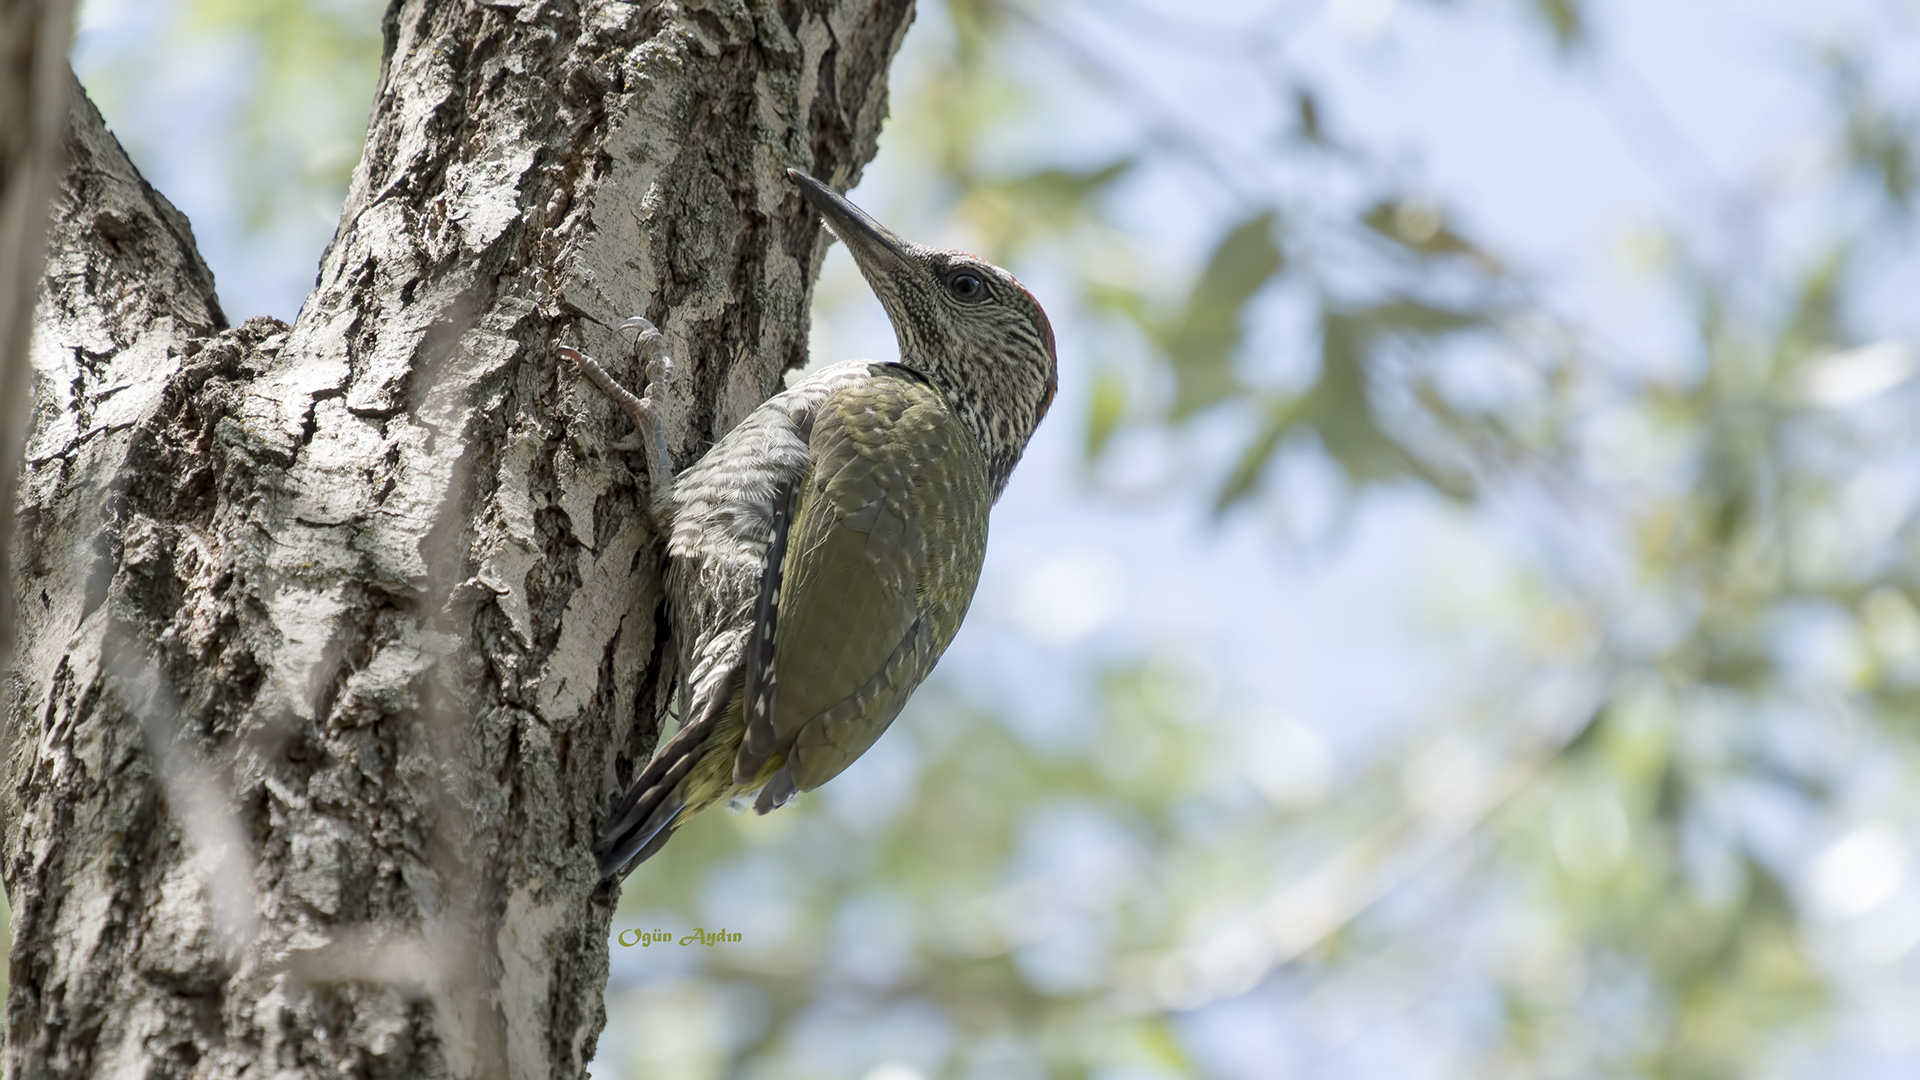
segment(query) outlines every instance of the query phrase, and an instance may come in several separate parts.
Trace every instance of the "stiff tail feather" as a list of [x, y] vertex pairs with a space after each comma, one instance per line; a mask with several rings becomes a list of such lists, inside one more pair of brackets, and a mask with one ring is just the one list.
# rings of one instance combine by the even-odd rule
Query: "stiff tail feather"
[[715, 695], [694, 723], [686, 725], [661, 747], [620, 797], [608, 819], [595, 848], [603, 878], [623, 877], [662, 848], [678, 826], [687, 800], [681, 784], [697, 762], [711, 732], [716, 727], [738, 679], [736, 674], [719, 682], [724, 691]]

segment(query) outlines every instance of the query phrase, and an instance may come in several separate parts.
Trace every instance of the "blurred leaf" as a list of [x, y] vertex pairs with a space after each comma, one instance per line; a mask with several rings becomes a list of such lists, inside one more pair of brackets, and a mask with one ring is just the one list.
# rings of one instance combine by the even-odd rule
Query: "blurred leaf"
[[995, 0], [948, 0], [946, 7], [955, 32], [957, 59], [962, 66], [970, 67], [984, 65], [988, 52], [997, 44], [1005, 30], [1006, 17], [1001, 5]]
[[1089, 407], [1085, 454], [1088, 460], [1096, 459], [1119, 424], [1125, 409], [1125, 384], [1111, 369], [1103, 368], [1094, 374]]
[[1545, 24], [1562, 54], [1570, 53], [1585, 43], [1587, 35], [1586, 20], [1579, 0], [1532, 0], [1532, 9], [1537, 17]]
[[1121, 315], [1132, 325], [1143, 328], [1152, 326], [1152, 315], [1146, 298], [1133, 289], [1095, 280], [1089, 280], [1083, 283], [1083, 299], [1098, 312]]
[[1397, 299], [1373, 307], [1360, 309], [1352, 313], [1352, 318], [1367, 327], [1421, 335], [1436, 335], [1481, 326], [1485, 321], [1484, 315], [1478, 312], [1439, 308], [1414, 299]]
[[247, 103], [238, 130], [245, 148], [233, 158], [233, 182], [252, 228], [263, 229], [290, 216], [313, 212], [313, 204], [336, 207], [360, 154], [382, 51], [378, 0], [189, 0], [182, 27], [190, 36], [239, 36], [259, 53], [242, 99]]
[[1133, 168], [1135, 161], [1132, 157], [1125, 157], [1101, 166], [1083, 170], [1059, 169], [1044, 169], [1018, 178], [1008, 183], [1009, 189], [1020, 196], [1029, 210], [1045, 215], [1081, 211], [1087, 200], [1103, 191]]
[[1195, 1070], [1195, 1064], [1182, 1046], [1171, 1026], [1165, 1018], [1156, 1018], [1141, 1025], [1137, 1032], [1138, 1046], [1144, 1061], [1157, 1069], [1191, 1073]]
[[1163, 339], [1166, 350], [1172, 361], [1178, 389], [1171, 417], [1178, 420], [1229, 397], [1237, 387], [1231, 364], [1241, 340], [1244, 309], [1248, 301], [1282, 270], [1284, 259], [1273, 235], [1278, 215], [1269, 209], [1239, 224], [1221, 239], [1188, 299], [1184, 311]]
[[1384, 200], [1369, 208], [1362, 216], [1362, 223], [1376, 233], [1421, 254], [1435, 256], [1459, 254], [1472, 256], [1490, 268], [1497, 267], [1497, 262], [1477, 246], [1460, 236], [1446, 225], [1444, 213], [1436, 206], [1416, 200]]
[[945, 7], [953, 29], [953, 48], [940, 52], [920, 75], [916, 86], [897, 104], [887, 128], [889, 143], [930, 164], [936, 172], [957, 184], [963, 192], [970, 192], [977, 182], [976, 157], [981, 147], [990, 143], [994, 132], [1020, 114], [1032, 97], [1026, 88], [997, 68], [997, 45], [1006, 28], [1001, 6], [991, 0], [954, 0]]
[[1002, 178], [966, 178], [967, 192], [959, 207], [986, 239], [985, 248], [995, 260], [1005, 262], [1044, 238], [1080, 228], [1094, 220], [1095, 198], [1134, 167], [1133, 159], [1127, 158], [1084, 170], [1048, 169]]
[[1611, 710], [1604, 705], [1592, 714], [1579, 728], [1576, 734], [1561, 747], [1560, 756], [1563, 760], [1572, 761], [1586, 756], [1602, 741], [1610, 726], [1608, 722]]
[[1324, 313], [1322, 321], [1322, 365], [1317, 381], [1303, 397], [1271, 405], [1261, 428], [1242, 454], [1216, 497], [1216, 509], [1224, 510], [1254, 492], [1267, 463], [1288, 432], [1297, 426], [1309, 426], [1354, 486], [1361, 486], [1404, 478], [1418, 479], [1455, 498], [1471, 494], [1468, 483], [1414, 454], [1379, 425], [1366, 370], [1368, 353], [1378, 335], [1385, 332], [1442, 333], [1479, 325], [1479, 316], [1440, 309], [1408, 299], [1352, 311]]
[[1417, 473], [1414, 458], [1379, 426], [1373, 409], [1366, 371], [1366, 354], [1377, 326], [1371, 319], [1332, 312], [1325, 317], [1322, 328], [1322, 370], [1319, 379], [1304, 401], [1303, 409], [1325, 447], [1356, 485]]
[[1269, 403], [1260, 429], [1242, 453], [1215, 498], [1215, 512], [1223, 512], [1257, 491], [1265, 468], [1287, 433], [1292, 430], [1299, 415], [1301, 399], [1291, 398]]
[[1813, 267], [1801, 284], [1779, 341], [1780, 365], [1776, 375], [1786, 383], [1790, 393], [1799, 390], [1799, 383], [1788, 378], [1797, 374], [1797, 365], [1837, 347], [1844, 337], [1839, 318], [1839, 290], [1850, 252], [1844, 246], [1837, 248]]
[[1324, 139], [1320, 110], [1315, 94], [1311, 91], [1301, 88], [1294, 91], [1293, 96], [1296, 121], [1301, 137], [1312, 143], [1321, 143]]
[[1897, 116], [1889, 105], [1874, 94], [1868, 76], [1854, 58], [1836, 53], [1828, 57], [1828, 69], [1845, 121], [1843, 144], [1847, 160], [1854, 170], [1873, 179], [1896, 211], [1906, 211], [1920, 183], [1920, 137], [1913, 117]]

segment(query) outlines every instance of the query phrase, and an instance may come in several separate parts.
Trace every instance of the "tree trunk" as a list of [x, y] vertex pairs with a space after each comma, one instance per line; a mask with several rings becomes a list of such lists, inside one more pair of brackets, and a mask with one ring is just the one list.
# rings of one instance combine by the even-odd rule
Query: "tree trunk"
[[262, 318], [228, 330], [185, 220], [140, 178], [77, 87], [32, 349], [35, 394], [14, 548], [20, 639], [6, 687], [3, 868], [15, 915], [6, 1053], [7, 1075], [582, 1075], [602, 1024], [612, 890], [599, 884], [590, 847], [612, 793], [651, 748], [673, 674], [641, 458], [609, 449], [624, 422], [551, 351], [572, 343], [638, 376], [612, 325], [636, 313], [660, 323], [678, 365], [670, 427], [683, 462], [729, 428], [805, 359], [810, 292], [825, 238], [781, 172], [794, 165], [846, 186], [875, 150], [888, 65], [912, 16], [912, 0], [684, 0], [678, 3], [403, 0], [385, 16], [385, 56], [366, 146], [316, 286], [293, 327]]

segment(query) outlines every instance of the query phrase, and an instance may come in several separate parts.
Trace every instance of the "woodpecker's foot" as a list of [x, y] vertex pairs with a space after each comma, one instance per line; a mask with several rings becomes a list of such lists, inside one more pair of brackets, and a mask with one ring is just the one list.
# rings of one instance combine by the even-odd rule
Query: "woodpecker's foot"
[[[658, 429], [660, 415], [665, 405], [673, 375], [673, 362], [663, 353], [664, 335], [645, 317], [636, 316], [619, 323], [618, 330], [637, 329], [636, 350], [645, 364], [647, 386], [638, 400], [638, 409], [650, 417], [649, 424]], [[631, 417], [635, 415], [633, 410], [628, 410]], [[636, 419], [636, 429], [641, 423]]]
[[618, 406], [634, 424], [635, 435], [612, 444], [617, 449], [637, 449], [645, 451], [656, 496], [669, 491], [675, 475], [668, 455], [663, 416], [667, 405], [673, 371], [672, 361], [662, 351], [663, 335], [650, 321], [642, 317], [633, 317], [618, 325], [617, 329], [636, 329], [640, 331], [636, 347], [646, 366], [647, 384], [642, 395], [636, 396], [618, 383], [600, 364], [579, 350], [563, 345], [555, 351], [572, 362], [584, 377]]
[[629, 418], [642, 440], [648, 439], [659, 426], [660, 407], [655, 393], [670, 373], [670, 362], [663, 357], [648, 364], [649, 384], [644, 395], [636, 396], [622, 386], [595, 360], [578, 350], [567, 346], [560, 346], [555, 352], [572, 362], [584, 377], [618, 406]]

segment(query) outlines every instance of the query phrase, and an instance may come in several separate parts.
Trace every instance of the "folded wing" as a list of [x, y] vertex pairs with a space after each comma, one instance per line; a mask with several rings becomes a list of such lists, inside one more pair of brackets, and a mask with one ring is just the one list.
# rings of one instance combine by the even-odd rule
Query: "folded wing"
[[[797, 492], [781, 566], [769, 573], [748, 649], [750, 670], [744, 736], [734, 764], [735, 781], [746, 785], [767, 776], [756, 807], [763, 812], [838, 775], [885, 730], [953, 638], [969, 605], [983, 560], [991, 495], [984, 457], [937, 390], [902, 367], [875, 364], [873, 379], [835, 391], [815, 409], [809, 441], [812, 468]], [[770, 660], [753, 656], [760, 642], [771, 641]]]

